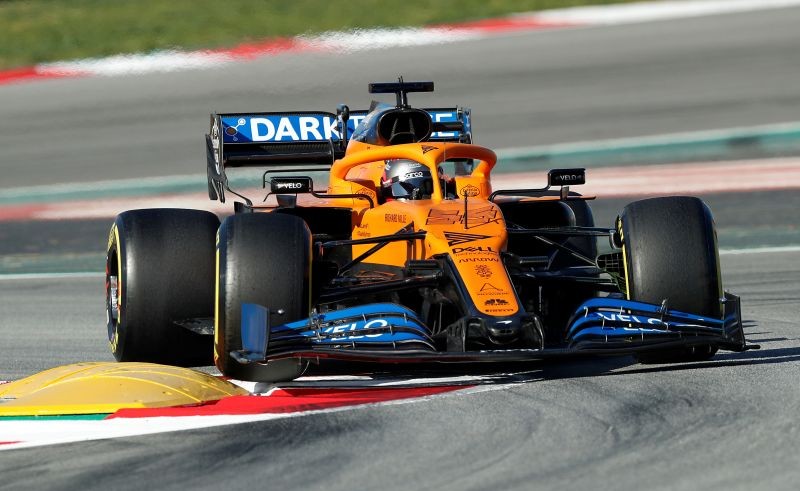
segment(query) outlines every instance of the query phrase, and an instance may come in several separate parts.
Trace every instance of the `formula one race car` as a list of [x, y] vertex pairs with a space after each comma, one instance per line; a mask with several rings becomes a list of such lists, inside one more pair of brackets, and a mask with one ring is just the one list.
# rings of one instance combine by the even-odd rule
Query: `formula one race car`
[[[551, 169], [546, 188], [493, 191], [489, 180], [497, 158], [490, 149], [471, 144], [470, 110], [459, 108], [416, 109], [408, 105], [408, 93], [433, 91], [433, 82], [398, 82], [369, 84], [370, 93], [395, 93], [396, 105], [374, 102], [368, 111], [353, 111], [341, 104], [335, 114], [322, 112], [213, 114], [206, 141], [209, 197], [224, 202], [228, 193], [241, 199], [222, 223], [212, 212], [177, 209], [132, 210], [118, 215], [111, 229], [108, 244], [106, 284], [109, 341], [114, 355], [120, 361], [148, 361], [189, 366], [209, 363], [211, 356], [223, 375], [245, 380], [270, 382], [298, 378], [310, 363], [325, 365], [327, 359], [384, 364], [520, 362], [577, 354], [634, 354], [641, 362], [672, 362], [710, 359], [718, 349], [746, 351], [738, 297], [722, 290], [714, 224], [709, 207], [695, 197], [666, 197], [635, 201], [624, 208], [612, 228], [596, 228], [587, 198], [568, 188], [586, 182], [584, 169]], [[262, 166], [260, 204], [233, 190], [226, 171]], [[310, 174], [327, 174], [327, 191], [318, 191]], [[599, 237], [609, 240], [607, 251], [598, 255]]]

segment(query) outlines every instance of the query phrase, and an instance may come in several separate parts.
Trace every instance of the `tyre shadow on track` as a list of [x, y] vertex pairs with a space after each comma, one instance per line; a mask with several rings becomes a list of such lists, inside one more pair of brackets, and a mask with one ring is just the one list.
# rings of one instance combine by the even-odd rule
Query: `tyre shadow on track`
[[692, 362], [664, 365], [642, 365], [638, 368], [633, 368], [615, 372], [594, 374], [597, 376], [606, 376], [675, 371], [725, 367], [748, 366], [800, 362], [800, 347], [752, 350], [740, 353], [727, 353], [717, 354], [712, 360], [701, 362]]
[[[374, 367], [346, 364], [339, 367], [340, 377], [311, 377], [280, 385], [284, 387], [324, 386], [329, 387], [408, 387], [454, 385], [474, 386], [524, 383], [551, 380], [673, 371], [720, 367], [774, 364], [800, 361], [800, 346], [792, 347], [752, 350], [744, 352], [721, 352], [709, 361], [646, 365], [640, 364], [631, 356], [585, 357], [579, 356], [555, 360], [505, 364], [492, 364], [465, 367], [461, 366], [449, 367], [440, 365], [400, 366], [373, 371]], [[787, 338], [751, 339], [760, 343], [788, 341]], [[327, 370], [319, 373], [332, 373]]]
[[327, 376], [316, 377], [313, 371], [306, 377], [287, 383], [280, 384], [281, 387], [359, 387], [367, 388], [382, 387], [409, 387], [455, 385], [473, 386], [527, 383], [552, 379], [573, 378], [599, 375], [635, 364], [635, 360], [629, 356], [624, 357], [562, 358], [557, 361], [534, 361], [526, 363], [489, 364], [465, 367], [430, 366], [426, 365], [411, 367], [407, 365], [390, 368], [382, 367], [381, 371], [373, 371], [366, 367], [357, 370], [358, 365], [344, 364], [339, 367], [339, 376], [331, 376], [332, 370], [328, 369], [323, 371]]
[[[710, 368], [763, 365], [800, 362], [800, 346], [793, 347], [752, 350], [738, 353], [734, 352], [719, 353], [711, 360], [700, 362], [688, 362], [672, 364], [644, 365], [640, 364], [631, 356], [595, 359], [591, 358], [566, 362], [550, 362], [541, 364], [535, 372], [529, 370], [525, 377], [520, 372], [514, 380], [501, 380], [500, 383], [527, 382], [575, 378], [609, 376], [701, 369]], [[764, 343], [769, 340], [759, 340]]]

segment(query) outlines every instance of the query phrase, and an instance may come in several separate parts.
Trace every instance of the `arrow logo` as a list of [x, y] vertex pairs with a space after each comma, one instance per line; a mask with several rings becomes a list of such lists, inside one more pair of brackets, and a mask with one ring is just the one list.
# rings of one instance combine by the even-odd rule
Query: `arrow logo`
[[455, 232], [444, 232], [444, 235], [450, 247], [475, 241], [490, 238], [491, 236], [472, 234], [463, 233]]

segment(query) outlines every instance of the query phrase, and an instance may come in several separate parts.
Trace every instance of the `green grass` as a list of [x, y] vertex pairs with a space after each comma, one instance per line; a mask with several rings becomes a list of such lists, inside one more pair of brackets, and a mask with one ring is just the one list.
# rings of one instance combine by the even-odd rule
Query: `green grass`
[[0, 69], [31, 65], [35, 63], [174, 48], [193, 49], [233, 46], [242, 42], [282, 36], [357, 28], [422, 25], [473, 20], [510, 13], [589, 4], [617, 3], [632, 0], [436, 0], [404, 0], [398, 3], [379, 0], [328, 1], [316, 0], [165, 0], [0, 0]]

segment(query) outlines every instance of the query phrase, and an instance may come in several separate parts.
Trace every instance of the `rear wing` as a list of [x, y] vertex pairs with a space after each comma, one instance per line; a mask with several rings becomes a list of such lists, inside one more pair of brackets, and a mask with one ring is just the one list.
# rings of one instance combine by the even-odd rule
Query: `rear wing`
[[[225, 202], [224, 190], [231, 191], [224, 170], [229, 167], [280, 167], [313, 166], [328, 170], [335, 160], [344, 156], [348, 139], [355, 129], [366, 117], [369, 111], [365, 110], [350, 111], [346, 106], [340, 106], [338, 113], [297, 111], [292, 112], [231, 113], [211, 114], [210, 130], [206, 137], [208, 187], [209, 199]], [[436, 141], [471, 142], [471, 114], [468, 108], [431, 108], [423, 110], [430, 115], [434, 130], [427, 140]]]

